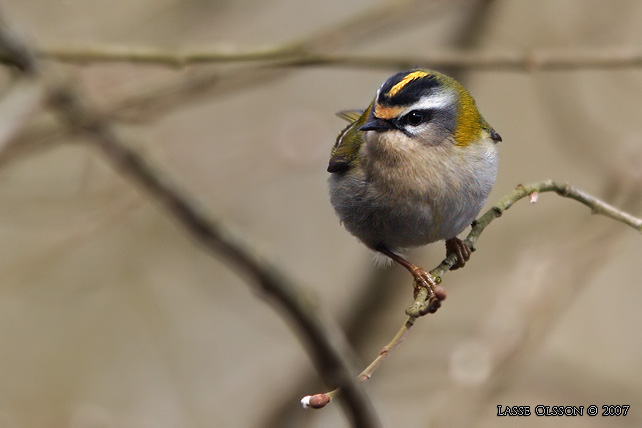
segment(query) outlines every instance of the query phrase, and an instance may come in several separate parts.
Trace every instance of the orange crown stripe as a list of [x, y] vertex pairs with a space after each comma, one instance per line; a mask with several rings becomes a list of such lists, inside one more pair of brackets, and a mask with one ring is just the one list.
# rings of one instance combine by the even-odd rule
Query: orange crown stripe
[[390, 89], [386, 95], [388, 97], [392, 97], [396, 95], [399, 91], [411, 81], [425, 77], [429, 75], [429, 73], [422, 71], [415, 71], [406, 75], [401, 81], [396, 84]]

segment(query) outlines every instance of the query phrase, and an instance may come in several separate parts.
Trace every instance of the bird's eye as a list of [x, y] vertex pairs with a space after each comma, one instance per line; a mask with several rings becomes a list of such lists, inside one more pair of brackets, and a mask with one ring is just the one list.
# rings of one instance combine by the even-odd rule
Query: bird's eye
[[407, 124], [411, 125], [412, 126], [417, 126], [424, 122], [425, 120], [425, 116], [424, 112], [418, 110], [414, 110], [407, 114], [404, 118]]

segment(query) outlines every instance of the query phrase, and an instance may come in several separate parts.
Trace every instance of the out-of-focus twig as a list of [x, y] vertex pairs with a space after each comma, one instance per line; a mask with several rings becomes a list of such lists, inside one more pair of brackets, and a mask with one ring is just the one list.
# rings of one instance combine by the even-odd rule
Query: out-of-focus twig
[[348, 411], [355, 426], [364, 427], [378, 426], [374, 412], [364, 392], [358, 388], [351, 376], [345, 357], [347, 350], [345, 344], [338, 338], [336, 333], [330, 332], [312, 303], [303, 297], [297, 286], [275, 267], [259, 257], [244, 243], [220, 223], [211, 221], [185, 193], [170, 182], [165, 173], [158, 171], [142, 156], [124, 144], [113, 130], [98, 116], [94, 116], [80, 103], [80, 99], [68, 90], [61, 89], [54, 97], [53, 105], [62, 115], [69, 126], [84, 130], [88, 137], [87, 141], [96, 145], [117, 170], [129, 177], [166, 208], [175, 220], [195, 239], [214, 255], [226, 261], [240, 276], [248, 276], [261, 294], [274, 301], [284, 310], [300, 332], [303, 340], [307, 343], [311, 356], [326, 382], [339, 383], [350, 391], [346, 399]]
[[[113, 123], [149, 123], [189, 102], [194, 102], [203, 98], [246, 89], [252, 85], [263, 84], [267, 81], [281, 75], [278, 69], [267, 69], [257, 68], [252, 70], [238, 71], [200, 70], [174, 77], [162, 83], [153, 85], [144, 89], [137, 89], [117, 99], [100, 109], [99, 115]], [[12, 138], [7, 138], [0, 152], [0, 165], [45, 149], [51, 148], [62, 141], [71, 139], [77, 130], [66, 127], [55, 121], [49, 121], [27, 129]]]
[[[379, 69], [397, 69], [417, 66], [421, 67], [457, 69], [529, 72], [541, 70], [559, 70], [642, 67], [642, 51], [637, 47], [628, 47], [616, 46], [609, 48], [551, 50], [542, 49], [505, 51], [436, 50], [413, 56], [400, 56], [389, 53], [381, 55], [342, 54], [329, 52], [325, 50], [311, 50], [306, 48], [305, 44], [299, 45], [286, 44], [269, 48], [252, 50], [208, 49], [176, 51], [139, 47], [140, 48], [110, 46], [62, 47], [51, 47], [40, 51], [37, 55], [41, 58], [62, 62], [82, 64], [101, 62], [119, 62], [152, 64], [174, 67], [181, 67], [197, 64], [228, 63], [252, 63], [263, 66], [268, 65], [283, 67], [314, 66], [323, 66], [327, 65]], [[11, 61], [4, 53], [0, 58], [0, 62]]]
[[[353, 426], [367, 428], [380, 426], [371, 403], [365, 393], [353, 378], [346, 359], [348, 348], [338, 332], [330, 330], [311, 301], [276, 267], [260, 257], [219, 222], [212, 221], [185, 193], [168, 178], [167, 174], [153, 167], [144, 156], [135, 151], [122, 141], [109, 122], [91, 109], [80, 95], [70, 87], [55, 81], [46, 82], [49, 105], [58, 114], [65, 125], [78, 131], [86, 137], [86, 141], [98, 147], [109, 162], [119, 171], [137, 184], [165, 208], [186, 232], [212, 254], [228, 263], [241, 276], [246, 276], [260, 294], [278, 304], [290, 318], [309, 350], [310, 357], [326, 382], [330, 384], [340, 384], [345, 391], [345, 402], [346, 412]], [[28, 47], [4, 26], [0, 16], [0, 51], [5, 55], [5, 59], [30, 78], [44, 79], [39, 64]]]
[[[261, 49], [243, 54], [248, 61], [252, 58], [258, 62], [252, 67], [235, 67], [223, 70], [199, 67], [165, 82], [125, 96], [102, 109], [100, 115], [111, 120], [130, 122], [153, 121], [160, 116], [199, 99], [236, 91], [285, 77], [289, 74], [287, 68], [279, 67], [279, 63], [268, 59], [282, 58], [299, 53], [336, 49], [356, 43], [360, 39], [372, 38], [384, 33], [382, 29], [401, 23], [406, 27], [415, 23], [426, 24], [427, 20], [434, 20], [450, 8], [463, 4], [470, 6], [471, 0], [458, 0], [426, 2], [419, 0], [390, 0], [379, 5], [369, 7], [367, 11], [349, 17], [334, 25], [295, 41], [291, 41], [277, 47]], [[28, 132], [10, 142], [0, 156], [0, 165], [35, 152], [52, 147], [56, 143], [71, 137], [72, 130], [49, 123]], [[54, 60], [59, 53], [59, 61], [67, 61], [81, 64], [92, 57], [97, 61], [109, 61], [109, 53], [101, 60], [103, 47], [87, 47], [65, 48], [40, 49], [40, 57]], [[126, 57], [140, 57], [133, 62], [158, 64], [157, 59], [166, 55], [166, 51], [140, 48], [136, 49], [114, 47], [111, 53], [127, 62]], [[0, 61], [21, 69], [35, 62], [33, 58], [22, 64], [14, 64], [15, 58], [10, 52], [20, 47], [10, 44], [7, 49], [0, 46]], [[159, 62], [171, 66], [188, 65], [183, 55]], [[231, 52], [222, 50], [220, 60], [231, 59]], [[206, 60], [195, 51], [197, 61]], [[478, 0], [487, 3], [491, 0]]]

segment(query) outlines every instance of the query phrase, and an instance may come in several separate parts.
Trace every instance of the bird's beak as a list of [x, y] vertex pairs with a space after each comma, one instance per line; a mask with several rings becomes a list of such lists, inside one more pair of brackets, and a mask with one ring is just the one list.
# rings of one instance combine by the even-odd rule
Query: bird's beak
[[377, 118], [371, 116], [370, 120], [366, 124], [359, 128], [362, 131], [373, 131], [382, 132], [395, 129], [394, 125], [391, 121], [383, 119]]

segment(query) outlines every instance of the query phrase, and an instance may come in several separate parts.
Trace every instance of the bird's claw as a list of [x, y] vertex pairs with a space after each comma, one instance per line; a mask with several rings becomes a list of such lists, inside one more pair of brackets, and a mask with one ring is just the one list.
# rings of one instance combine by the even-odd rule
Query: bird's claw
[[414, 278], [415, 282], [414, 283], [416, 288], [426, 288], [434, 291], [434, 289], [437, 285], [437, 283], [431, 274], [424, 270], [424, 269], [417, 266], [414, 266], [412, 270], [412, 274]]
[[471, 249], [469, 248], [467, 244], [458, 238], [454, 237], [446, 241], [446, 248], [447, 254], [454, 253], [457, 255], [457, 262], [449, 270], [455, 270], [464, 267], [465, 263], [469, 260], [472, 253]]

